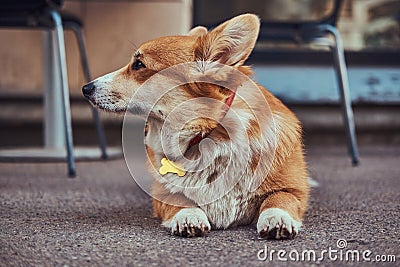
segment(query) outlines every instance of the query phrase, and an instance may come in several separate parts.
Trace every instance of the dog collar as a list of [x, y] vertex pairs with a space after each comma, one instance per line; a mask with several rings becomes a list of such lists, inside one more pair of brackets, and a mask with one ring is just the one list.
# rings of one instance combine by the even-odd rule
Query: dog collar
[[[235, 91], [232, 91], [232, 94], [226, 99], [221, 119], [223, 119], [230, 108], [234, 100], [236, 93]], [[211, 131], [207, 133], [200, 133], [193, 138], [189, 143], [188, 149], [192, 148], [191, 147], [196, 145], [200, 143], [204, 138], [208, 136]]]

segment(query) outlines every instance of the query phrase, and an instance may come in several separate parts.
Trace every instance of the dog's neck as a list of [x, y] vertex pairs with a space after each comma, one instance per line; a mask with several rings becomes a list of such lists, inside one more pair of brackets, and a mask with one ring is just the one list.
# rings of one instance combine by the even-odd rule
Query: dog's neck
[[[226, 99], [225, 104], [223, 108], [222, 117], [221, 115], [220, 121], [223, 119], [230, 108], [233, 102], [236, 95], [236, 91], [232, 91], [232, 94]], [[194, 138], [190, 140], [187, 150], [194, 146], [198, 144], [211, 133], [212, 130], [206, 133], [201, 133], [197, 134]]]
[[[186, 151], [183, 154], [185, 154], [190, 150], [213, 132], [213, 129], [211, 129], [206, 132], [202, 131], [201, 133], [197, 134], [193, 137], [191, 137], [193, 133], [190, 134], [189, 132], [184, 133], [186, 142], [181, 139], [179, 139], [176, 135], [183, 137], [180, 132], [173, 128], [169, 129], [169, 126], [165, 125], [163, 120], [157, 119], [157, 117], [148, 117], [149, 130], [145, 137], [146, 143], [153, 151], [157, 157], [156, 161], [159, 162], [161, 158], [166, 157], [175, 161], [182, 156], [182, 151]], [[233, 103], [235, 96], [236, 92], [234, 92], [226, 99], [222, 108], [222, 112], [219, 121], [227, 117], [227, 114]], [[165, 129], [164, 133], [164, 141], [161, 140], [162, 130], [160, 129]], [[167, 150], [170, 153], [166, 153]], [[179, 141], [183, 141], [182, 143]]]

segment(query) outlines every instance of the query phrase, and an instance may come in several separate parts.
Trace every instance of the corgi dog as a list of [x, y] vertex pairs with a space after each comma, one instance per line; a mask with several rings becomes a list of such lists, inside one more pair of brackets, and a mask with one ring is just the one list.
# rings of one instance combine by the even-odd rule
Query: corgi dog
[[[243, 64], [254, 48], [257, 39], [260, 25], [259, 18], [252, 14], [243, 14], [226, 21], [210, 31], [201, 26], [195, 27], [185, 36], [170, 36], [158, 38], [142, 44], [133, 54], [131, 61], [120, 69], [99, 78], [83, 86], [83, 94], [93, 105], [103, 110], [120, 113], [129, 112], [146, 119], [145, 146], [148, 156], [148, 170], [154, 177], [152, 191], [154, 215], [162, 220], [162, 225], [168, 228], [172, 234], [187, 237], [204, 236], [214, 229], [224, 229], [241, 225], [255, 224], [260, 238], [281, 239], [293, 238], [299, 231], [307, 206], [309, 194], [308, 174], [303, 151], [301, 124], [295, 115], [279, 100], [264, 88], [251, 80], [251, 68]], [[174, 69], [167, 80], [162, 72]], [[175, 77], [179, 82], [171, 83], [171, 77]]]

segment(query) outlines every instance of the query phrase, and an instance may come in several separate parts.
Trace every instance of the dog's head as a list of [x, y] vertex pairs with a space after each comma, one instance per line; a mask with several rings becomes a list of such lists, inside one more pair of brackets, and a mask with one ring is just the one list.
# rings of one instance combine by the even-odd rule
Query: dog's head
[[[191, 30], [187, 36], [173, 36], [163, 37], [144, 43], [135, 51], [129, 64], [116, 71], [103, 76], [83, 86], [82, 91], [86, 98], [94, 105], [104, 110], [114, 112], [123, 112], [127, 110], [129, 102], [139, 87], [156, 74], [177, 64], [192, 62], [215, 62], [234, 67], [244, 73], [250, 73], [246, 68], [242, 66], [254, 47], [259, 32], [259, 20], [257, 16], [249, 14], [245, 14], [236, 17], [220, 25], [210, 32], [205, 28], [200, 26]], [[210, 97], [223, 102], [229, 96], [230, 92], [217, 86], [201, 86], [200, 90], [197, 86], [180, 86], [163, 96], [164, 101], [158, 101], [157, 106], [146, 102], [146, 98], [133, 104], [133, 112], [139, 115], [152, 109], [151, 113], [155, 116], [164, 116], [178, 104], [194, 97]], [[160, 97], [159, 88], [155, 87], [149, 88], [147, 94]]]

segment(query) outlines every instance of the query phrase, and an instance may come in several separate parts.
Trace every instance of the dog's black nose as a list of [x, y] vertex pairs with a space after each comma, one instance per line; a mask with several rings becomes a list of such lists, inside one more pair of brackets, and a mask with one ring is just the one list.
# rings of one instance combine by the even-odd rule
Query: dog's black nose
[[91, 82], [87, 84], [82, 87], [82, 92], [84, 96], [91, 96], [93, 94], [95, 87], [94, 82]]

